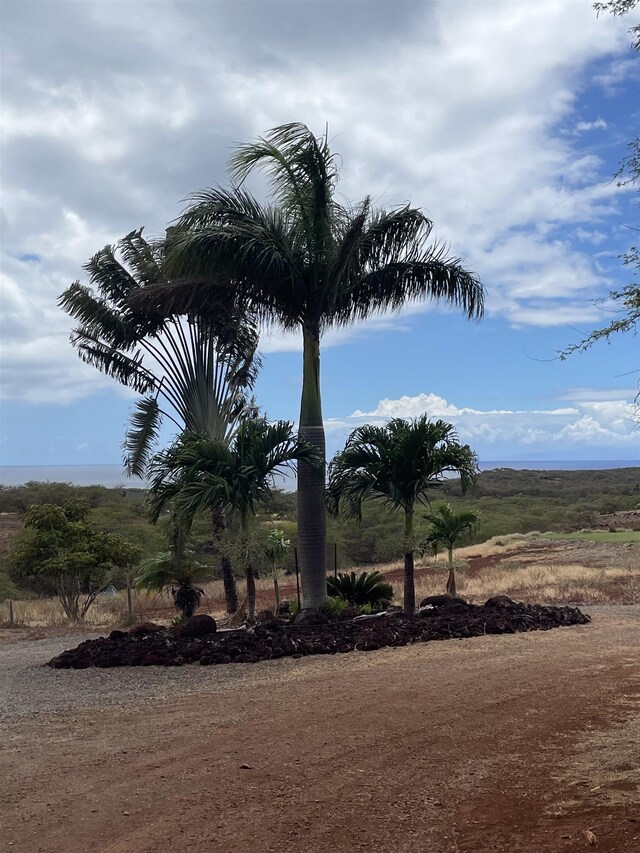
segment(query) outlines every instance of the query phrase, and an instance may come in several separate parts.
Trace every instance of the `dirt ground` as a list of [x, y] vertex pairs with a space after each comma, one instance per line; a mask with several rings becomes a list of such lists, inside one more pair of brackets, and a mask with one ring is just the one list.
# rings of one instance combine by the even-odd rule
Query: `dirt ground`
[[285, 851], [411, 853], [561, 852], [590, 849], [630, 853], [640, 849], [640, 607], [592, 608], [593, 624], [544, 632], [422, 644], [377, 652], [272, 661], [256, 665], [68, 671], [52, 671], [39, 665], [78, 637], [9, 641], [0, 647], [0, 677], [3, 692], [0, 812], [0, 845], [15, 851], [122, 853]]

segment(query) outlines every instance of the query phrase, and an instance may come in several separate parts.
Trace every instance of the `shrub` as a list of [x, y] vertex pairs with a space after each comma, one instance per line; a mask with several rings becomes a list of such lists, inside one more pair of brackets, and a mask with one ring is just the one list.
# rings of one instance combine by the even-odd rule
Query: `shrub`
[[19, 597], [19, 592], [17, 588], [5, 572], [0, 571], [0, 603], [7, 599], [15, 599]]
[[347, 608], [352, 607], [346, 599], [337, 597], [329, 597], [319, 608], [320, 612], [329, 617], [338, 617], [342, 615]]
[[358, 575], [354, 572], [348, 573], [338, 573], [337, 577], [328, 577], [327, 583], [329, 597], [342, 599], [354, 606], [367, 605], [380, 609], [386, 607], [393, 598], [393, 589], [380, 572], [374, 571], [372, 572], [364, 572]]

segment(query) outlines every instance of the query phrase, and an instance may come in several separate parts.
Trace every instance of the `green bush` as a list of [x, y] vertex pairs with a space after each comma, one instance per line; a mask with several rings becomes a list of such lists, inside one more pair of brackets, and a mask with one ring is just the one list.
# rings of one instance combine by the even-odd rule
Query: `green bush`
[[329, 617], [340, 617], [346, 609], [352, 606], [348, 601], [342, 598], [330, 596], [319, 608], [320, 612]]
[[19, 593], [18, 589], [6, 573], [0, 571], [0, 603], [8, 599], [15, 599], [19, 597]]
[[337, 577], [328, 577], [327, 582], [327, 589], [330, 597], [342, 599], [354, 606], [367, 605], [380, 609], [387, 607], [393, 598], [393, 589], [380, 572], [374, 571], [372, 572], [364, 572], [358, 575], [354, 572], [348, 573], [338, 573]]

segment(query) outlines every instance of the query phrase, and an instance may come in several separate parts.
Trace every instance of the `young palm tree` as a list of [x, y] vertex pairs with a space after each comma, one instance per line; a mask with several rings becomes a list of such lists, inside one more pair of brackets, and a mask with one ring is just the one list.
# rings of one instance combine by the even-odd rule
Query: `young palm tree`
[[176, 563], [174, 555], [170, 550], [153, 556], [141, 562], [139, 568], [140, 572], [133, 582], [136, 589], [159, 593], [170, 591], [176, 610], [185, 618], [192, 616], [197, 609], [205, 590], [196, 585], [197, 581], [204, 580], [207, 569], [192, 561], [186, 561], [182, 563]]
[[156, 456], [148, 502], [151, 520], [155, 523], [170, 500], [181, 516], [190, 521], [198, 512], [222, 505], [226, 511], [238, 511], [241, 523], [243, 560], [247, 585], [247, 602], [248, 622], [253, 623], [255, 616], [255, 580], [251, 557], [250, 541], [253, 520], [256, 510], [269, 496], [274, 475], [294, 462], [304, 460], [314, 464], [315, 452], [313, 447], [295, 436], [292, 425], [284, 420], [269, 425], [264, 418], [247, 418], [239, 426], [230, 444], [213, 441], [206, 437], [185, 433], [166, 451]]
[[291, 541], [285, 537], [284, 531], [278, 528], [274, 528], [270, 532], [267, 538], [267, 543], [266, 556], [271, 560], [272, 568], [272, 575], [274, 586], [274, 593], [275, 611], [277, 614], [280, 604], [280, 594], [278, 578], [282, 571], [282, 562], [291, 546]]
[[[258, 339], [256, 329], [231, 311], [189, 314], [185, 319], [163, 317], [132, 305], [131, 297], [145, 286], [164, 279], [165, 241], [151, 243], [145, 240], [140, 229], [129, 234], [115, 246], [106, 246], [84, 266], [90, 277], [90, 287], [75, 281], [60, 297], [59, 304], [80, 325], [72, 332], [71, 341], [81, 359], [145, 396], [138, 401], [131, 417], [124, 444], [126, 468], [130, 476], [145, 476], [163, 418], [169, 419], [179, 430], [194, 431], [220, 441], [229, 441], [247, 405], [247, 394], [252, 389], [259, 364], [256, 354]], [[235, 579], [230, 562], [223, 556], [221, 563], [228, 610], [232, 612], [238, 607]], [[214, 537], [218, 539], [226, 520], [218, 507], [212, 513]]]
[[[325, 460], [325, 445], [320, 388], [320, 340], [326, 329], [348, 325], [377, 313], [400, 309], [408, 300], [436, 299], [461, 308], [468, 317], [480, 317], [483, 311], [484, 290], [476, 275], [465, 270], [458, 260], [448, 258], [442, 246], [430, 242], [432, 224], [422, 211], [406, 206], [387, 211], [374, 209], [369, 198], [352, 207], [337, 201], [338, 167], [326, 134], [318, 139], [304, 124], [296, 123], [274, 128], [253, 144], [241, 146], [231, 160], [232, 177], [241, 183], [229, 190], [214, 188], [196, 194], [172, 237], [167, 259], [173, 276], [181, 280], [147, 289], [142, 301], [163, 313], [192, 311], [217, 302], [223, 292], [235, 304], [253, 312], [259, 320], [275, 323], [287, 330], [300, 329], [303, 340], [303, 377], [299, 432]], [[298, 467], [298, 541], [305, 607], [318, 607], [326, 597], [326, 519], [324, 497], [324, 473], [302, 462]], [[267, 171], [273, 193], [273, 204], [261, 204], [241, 186], [245, 178], [255, 169]]]
[[449, 573], [446, 588], [446, 593], [452, 596], [457, 595], [455, 572], [453, 561], [453, 550], [456, 544], [462, 537], [472, 534], [477, 528], [480, 516], [478, 512], [471, 510], [456, 511], [451, 504], [445, 503], [435, 506], [433, 511], [425, 515], [425, 519], [430, 523], [430, 528], [424, 542], [431, 545], [443, 544], [447, 549], [448, 553]]
[[460, 444], [452, 425], [441, 420], [431, 421], [424, 415], [412, 420], [394, 419], [384, 426], [363, 425], [352, 432], [348, 439], [344, 450], [336, 455], [329, 466], [328, 505], [332, 513], [361, 519], [363, 501], [374, 499], [382, 500], [395, 510], [403, 510], [405, 518], [404, 539], [404, 610], [409, 614], [415, 612], [414, 561], [414, 516], [416, 504], [429, 504], [428, 490], [443, 484], [445, 474], [454, 473], [460, 476], [463, 493], [472, 485], [477, 474], [477, 458], [469, 446]]
[[188, 550], [186, 538], [188, 530], [184, 520], [177, 513], [173, 513], [169, 529], [169, 550], [152, 556], [139, 563], [139, 573], [134, 581], [134, 586], [138, 589], [156, 593], [170, 592], [176, 609], [184, 619], [193, 616], [199, 605], [205, 591], [195, 583], [205, 579], [208, 569], [193, 558], [193, 553]]

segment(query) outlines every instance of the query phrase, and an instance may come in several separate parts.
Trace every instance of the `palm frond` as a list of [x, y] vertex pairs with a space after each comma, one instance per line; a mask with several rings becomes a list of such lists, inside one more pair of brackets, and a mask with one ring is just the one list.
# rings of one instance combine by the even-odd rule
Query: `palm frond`
[[137, 402], [135, 409], [131, 416], [123, 447], [125, 454], [124, 460], [126, 469], [129, 476], [144, 477], [148, 467], [152, 451], [157, 438], [162, 416], [156, 396], [145, 398]]
[[327, 490], [327, 503], [331, 513], [360, 518], [365, 500], [379, 499], [398, 509], [412, 512], [416, 503], [428, 503], [430, 490], [442, 484], [447, 474], [454, 473], [460, 476], [463, 490], [467, 490], [474, 482], [477, 472], [477, 458], [469, 446], [460, 444], [452, 425], [441, 420], [431, 421], [425, 415], [412, 420], [394, 418], [384, 427], [364, 425], [353, 431], [348, 439], [344, 450], [336, 455], [329, 466], [329, 482]]
[[123, 351], [101, 341], [84, 330], [78, 329], [71, 334], [72, 342], [82, 360], [95, 367], [103, 373], [116, 379], [119, 383], [140, 393], [145, 393], [157, 386], [156, 377], [143, 366], [143, 354], [138, 350], [131, 357]]

